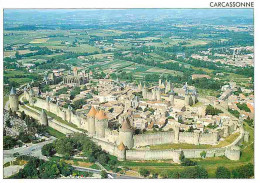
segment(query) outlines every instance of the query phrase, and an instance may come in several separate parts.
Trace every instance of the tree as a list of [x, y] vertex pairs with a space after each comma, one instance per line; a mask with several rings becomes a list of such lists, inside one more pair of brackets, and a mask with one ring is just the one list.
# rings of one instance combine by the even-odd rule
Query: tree
[[103, 165], [107, 164], [107, 163], [109, 159], [107, 155], [103, 153], [99, 155], [98, 155], [97, 159], [99, 163], [103, 164]]
[[167, 171], [168, 173], [168, 178], [175, 178], [175, 179], [180, 177], [179, 172], [173, 171]]
[[47, 144], [43, 146], [41, 150], [42, 154], [42, 155], [47, 156], [53, 156], [56, 152], [53, 144], [51, 143], [49, 144]]
[[66, 163], [63, 161], [59, 161], [57, 164], [61, 174], [64, 176], [68, 176], [72, 174], [74, 168], [70, 165]]
[[225, 167], [221, 166], [222, 167], [218, 167], [215, 173], [216, 174], [216, 178], [223, 179], [228, 178], [226, 179], [230, 178], [231, 174], [229, 170]]
[[186, 166], [193, 166], [197, 165], [197, 162], [195, 162], [187, 158], [184, 158], [184, 159], [181, 164], [181, 165]]
[[52, 179], [56, 177], [58, 177], [58, 176], [60, 173], [60, 171], [57, 164], [55, 163], [57, 162], [48, 161], [46, 162], [39, 167], [40, 177], [45, 179], [49, 178], [53, 178]]
[[6, 149], [10, 149], [14, 147], [17, 143], [16, 139], [12, 138], [14, 137], [8, 136], [4, 136], [3, 139], [3, 148]]
[[168, 176], [169, 172], [168, 170], [164, 170], [160, 172], [160, 176], [165, 179], [166, 178], [168, 178], [169, 174]]
[[206, 157], [206, 151], [204, 151], [200, 153], [200, 155], [203, 159], [204, 158]]
[[219, 113], [223, 113], [223, 111], [213, 107], [214, 106], [208, 105], [206, 108], [206, 115], [218, 115]]
[[21, 119], [24, 120], [26, 116], [26, 115], [23, 110], [21, 113]]
[[251, 163], [246, 164], [248, 165], [243, 165], [237, 168], [232, 171], [233, 178], [249, 178], [253, 176], [254, 176], [254, 165]]
[[105, 172], [107, 171], [102, 170], [101, 173], [101, 178], [103, 178], [103, 179], [108, 177], [107, 173]]
[[13, 127], [12, 126], [9, 118], [8, 120], [7, 118], [6, 122], [6, 126], [9, 128]]
[[251, 112], [251, 111], [248, 107], [246, 103], [241, 103], [243, 104], [238, 103], [236, 104], [239, 109], [242, 110], [246, 111], [247, 112]]
[[141, 176], [142, 176], [146, 177], [150, 175], [150, 171], [144, 168], [140, 168], [139, 172]]
[[21, 56], [18, 51], [16, 51], [15, 56], [17, 59], [21, 59]]
[[18, 138], [19, 139], [23, 142], [26, 143], [28, 143], [32, 141], [32, 136], [31, 136], [28, 134], [24, 132], [20, 132]]
[[117, 160], [116, 159], [112, 159], [108, 161], [108, 164], [114, 166], [117, 164]]
[[197, 166], [193, 168], [187, 168], [183, 170], [180, 174], [180, 178], [205, 178], [203, 179], [208, 178], [208, 173], [206, 169], [202, 167], [198, 166]]
[[179, 156], [179, 159], [182, 163], [184, 161], [185, 157], [183, 152], [182, 150]]
[[63, 138], [56, 140], [54, 144], [54, 145], [56, 152], [65, 156], [71, 156], [73, 154], [74, 146], [73, 142], [70, 139], [66, 138]]

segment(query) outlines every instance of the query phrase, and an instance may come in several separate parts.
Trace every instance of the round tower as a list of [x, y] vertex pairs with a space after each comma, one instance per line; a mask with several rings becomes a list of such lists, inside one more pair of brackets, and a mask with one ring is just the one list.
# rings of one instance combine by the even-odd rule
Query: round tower
[[118, 151], [117, 155], [119, 156], [117, 156], [119, 161], [124, 161], [126, 158], [126, 149], [123, 143], [122, 141], [118, 147]]
[[34, 97], [34, 92], [32, 88], [31, 88], [29, 92], [29, 96], [32, 97]]
[[142, 91], [142, 86], [141, 81], [138, 86], [138, 90]]
[[108, 124], [107, 125], [108, 121], [107, 123], [107, 117], [104, 112], [105, 111], [101, 110], [100, 111], [96, 113], [95, 118], [96, 136], [99, 138], [104, 138], [105, 136], [105, 128], [107, 128]]
[[244, 136], [244, 140], [245, 142], [249, 142], [249, 132], [247, 131], [245, 131]]
[[94, 136], [95, 134], [95, 116], [97, 112], [95, 108], [92, 106], [88, 114], [87, 113], [88, 127], [88, 132], [89, 136]]
[[49, 96], [47, 96], [46, 99], [47, 104], [46, 105], [47, 111], [50, 111], [50, 100], [51, 100]]
[[234, 146], [226, 148], [225, 153], [225, 155], [228, 159], [233, 160], [239, 160], [240, 158], [241, 153], [240, 149], [241, 148], [237, 146]]
[[29, 94], [26, 87], [24, 87], [24, 96], [26, 100], [29, 100]]
[[174, 104], [174, 91], [172, 89], [169, 93], [169, 101], [172, 107]]
[[167, 82], [165, 90], [165, 93], [169, 93], [167, 92], [171, 91], [171, 83], [172, 82], [168, 81]]
[[189, 97], [188, 91], [189, 90], [185, 89], [185, 97], [184, 102], [185, 100], [185, 106], [188, 106], [189, 105], [189, 101], [190, 95]]
[[194, 104], [196, 104], [198, 102], [197, 93], [195, 89], [192, 94], [193, 105]]
[[130, 122], [128, 118], [126, 118], [122, 125], [122, 126], [119, 131], [118, 144], [122, 142], [128, 149], [130, 149], [134, 146], [133, 131], [132, 126], [131, 128]]
[[189, 96], [189, 106], [192, 106], [194, 103], [192, 97], [193, 96]]
[[71, 122], [71, 120], [72, 108], [69, 104], [67, 111], [66, 109], [66, 118], [68, 122]]
[[180, 124], [176, 122], [174, 125], [174, 143], [179, 143], [179, 135], [180, 131], [179, 133], [180, 128]]
[[74, 76], [78, 76], [78, 69], [79, 68], [75, 67], [73, 69], [73, 74]]
[[142, 91], [142, 95], [144, 99], [147, 99], [147, 89], [145, 85], [144, 86]]
[[156, 91], [156, 95], [157, 101], [160, 101], [161, 99], [161, 91], [159, 87]]
[[156, 100], [156, 92], [155, 88], [153, 89], [152, 90], [152, 100]]
[[40, 115], [40, 124], [46, 126], [48, 126], [48, 120], [46, 112], [42, 109], [42, 111]]
[[10, 110], [11, 109], [13, 111], [18, 111], [19, 105], [18, 97], [16, 93], [16, 91], [14, 87], [12, 87], [9, 97]]
[[159, 84], [158, 82], [159, 88], [162, 84], [162, 81], [163, 80], [159, 79]]

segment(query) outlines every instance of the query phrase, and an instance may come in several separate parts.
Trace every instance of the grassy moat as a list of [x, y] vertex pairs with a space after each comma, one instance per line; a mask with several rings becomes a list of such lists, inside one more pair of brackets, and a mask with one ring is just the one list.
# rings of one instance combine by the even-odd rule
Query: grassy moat
[[238, 132], [232, 134], [226, 138], [225, 139], [225, 140], [220, 142], [219, 144], [215, 145], [210, 145], [202, 144], [198, 145], [182, 143], [178, 144], [163, 144], [150, 146], [150, 149], [153, 150], [171, 149], [203, 149], [218, 148], [226, 146], [232, 143], [238, 137], [240, 133]]
[[[225, 157], [214, 157], [202, 159], [200, 158], [196, 159], [192, 159], [192, 161], [196, 161], [199, 166], [202, 166], [207, 169], [210, 178], [215, 178], [215, 172], [218, 167], [223, 166], [227, 168], [231, 171], [236, 168], [242, 165], [246, 165], [246, 164], [250, 163], [254, 164], [254, 132], [253, 128], [244, 123], [245, 130], [249, 132], [250, 136], [249, 142], [243, 142], [241, 148], [241, 155], [240, 160], [236, 161], [229, 160]], [[139, 169], [144, 167], [152, 172], [159, 173], [163, 171], [175, 171], [177, 172], [188, 167], [176, 164], [175, 164], [170, 160], [166, 160], [162, 161], [127, 161], [121, 162], [122, 166], [127, 166], [133, 170], [138, 171]], [[188, 144], [168, 144], [152, 146], [149, 148], [154, 149], [161, 149], [178, 148], [187, 149], [191, 148], [196, 149], [205, 148], [222, 147], [227, 145], [234, 141], [239, 135], [239, 133], [235, 133], [226, 138], [227, 139], [216, 146], [204, 145], [197, 145], [199, 146]]]

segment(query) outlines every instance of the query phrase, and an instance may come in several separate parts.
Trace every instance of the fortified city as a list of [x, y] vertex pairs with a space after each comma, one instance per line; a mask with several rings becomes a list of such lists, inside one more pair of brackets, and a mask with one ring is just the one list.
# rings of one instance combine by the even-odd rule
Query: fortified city
[[[254, 178], [254, 69], [253, 14], [251, 10], [238, 10], [196, 9], [178, 10], [172, 9], [130, 10], [31, 10], [5, 10], [4, 27], [4, 114], [4, 144], [4, 178], [131, 178]], [[208, 18], [203, 17], [206, 12]], [[40, 18], [38, 22], [34, 17]]]

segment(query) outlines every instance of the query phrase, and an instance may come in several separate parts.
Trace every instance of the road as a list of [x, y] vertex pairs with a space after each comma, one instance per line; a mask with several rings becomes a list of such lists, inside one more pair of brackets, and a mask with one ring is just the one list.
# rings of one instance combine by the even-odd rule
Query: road
[[14, 152], [15, 153], [19, 153], [21, 155], [31, 155], [39, 158], [44, 159], [46, 160], [47, 158], [41, 154], [41, 148], [45, 145], [53, 142], [56, 138], [54, 137], [50, 137], [51, 139], [47, 141], [42, 142], [35, 144], [31, 144], [27, 147], [13, 148], [15, 149], [8, 150], [4, 150], [4, 162], [7, 162], [12, 160], [16, 157], [13, 157]]
[[[110, 174], [113, 178], [118, 179], [141, 179], [141, 177], [136, 177], [123, 175], [119, 175], [119, 177], [116, 173], [112, 173], [108, 172], [108, 174]], [[90, 168], [81, 167], [75, 166], [73, 166], [76, 170], [90, 172], [98, 174], [101, 174], [99, 173], [103, 170], [98, 170]]]

